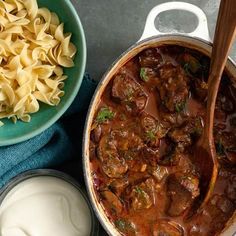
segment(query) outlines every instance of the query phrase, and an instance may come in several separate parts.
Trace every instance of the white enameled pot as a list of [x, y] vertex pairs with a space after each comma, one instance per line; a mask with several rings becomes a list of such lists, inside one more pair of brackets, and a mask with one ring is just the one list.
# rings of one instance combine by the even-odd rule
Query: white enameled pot
[[[96, 109], [104, 90], [109, 82], [122, 66], [132, 58], [145, 49], [155, 47], [166, 45], [177, 45], [186, 47], [192, 49], [194, 49], [206, 55], [211, 56], [212, 44], [209, 34], [206, 16], [202, 10], [196, 6], [185, 2], [168, 2], [157, 6], [152, 9], [147, 18], [147, 19], [143, 34], [139, 41], [136, 43], [120, 56], [110, 67], [104, 75], [99, 84], [92, 99], [88, 112], [84, 131], [83, 146], [83, 161], [84, 175], [88, 193], [94, 210], [100, 222], [109, 235], [115, 236], [119, 236], [121, 235], [116, 228], [110, 221], [106, 215], [104, 210], [98, 199], [94, 189], [92, 173], [90, 163], [89, 150], [90, 136], [90, 132]], [[181, 10], [193, 13], [198, 18], [198, 25], [194, 31], [190, 33], [163, 33], [157, 30], [155, 26], [155, 18], [161, 13], [169, 10]], [[230, 219], [225, 228], [220, 234], [222, 236], [232, 236], [236, 234], [236, 212], [233, 217]], [[236, 65], [229, 57], [228, 59], [226, 69], [236, 80]]]

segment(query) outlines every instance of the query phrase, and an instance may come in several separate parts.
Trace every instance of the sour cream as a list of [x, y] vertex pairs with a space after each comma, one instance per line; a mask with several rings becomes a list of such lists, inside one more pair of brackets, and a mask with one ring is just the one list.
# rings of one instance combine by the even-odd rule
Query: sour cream
[[4, 199], [0, 206], [0, 235], [3, 236], [89, 236], [91, 232], [91, 213], [87, 203], [83, 196], [78, 189], [68, 182], [56, 177], [50, 176], [39, 176], [37, 177], [33, 177], [23, 181], [11, 189]]

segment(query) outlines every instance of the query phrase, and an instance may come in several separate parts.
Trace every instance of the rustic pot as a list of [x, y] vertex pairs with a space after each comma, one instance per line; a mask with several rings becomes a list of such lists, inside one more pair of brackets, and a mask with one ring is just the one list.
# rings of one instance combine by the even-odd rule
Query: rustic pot
[[[103, 207], [100, 203], [96, 193], [94, 189], [92, 173], [90, 164], [89, 149], [91, 127], [97, 107], [100, 101], [101, 96], [112, 77], [116, 74], [123, 65], [138, 54], [145, 49], [153, 47], [157, 47], [165, 45], [177, 45], [196, 50], [206, 55], [211, 56], [212, 44], [209, 35], [207, 24], [207, 18], [201, 9], [192, 4], [181, 2], [168, 2], [154, 7], [148, 15], [146, 25], [141, 39], [120, 56], [110, 67], [104, 75], [99, 84], [94, 94], [88, 112], [84, 131], [83, 144], [83, 163], [84, 175], [88, 193], [94, 210], [100, 222], [109, 235], [115, 236], [119, 236], [121, 235], [116, 228], [110, 221], [105, 212]], [[167, 11], [168, 10], [182, 10], [190, 12], [197, 16], [199, 23], [197, 27], [193, 32], [186, 34], [168, 34], [159, 32], [156, 28], [154, 22], [157, 16], [162, 12]], [[224, 230], [219, 234], [222, 236], [233, 236], [236, 231], [236, 212], [233, 217], [228, 222]], [[236, 80], [236, 65], [229, 57], [228, 59], [226, 69], [229, 74]]]

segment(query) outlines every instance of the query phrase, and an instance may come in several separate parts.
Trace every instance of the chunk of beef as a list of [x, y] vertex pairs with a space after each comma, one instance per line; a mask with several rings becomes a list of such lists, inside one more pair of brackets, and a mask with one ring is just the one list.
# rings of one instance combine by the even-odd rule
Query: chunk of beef
[[236, 116], [232, 116], [232, 118], [231, 116], [229, 120], [231, 129], [235, 132], [236, 130]]
[[181, 143], [185, 146], [187, 146], [191, 145], [192, 142], [190, 134], [187, 129], [184, 129], [187, 127], [177, 127], [179, 128], [172, 129], [168, 134], [168, 135], [172, 141], [174, 141], [176, 143]]
[[134, 113], [142, 111], [145, 107], [147, 102], [147, 96], [141, 86], [132, 78], [126, 73], [121, 73], [123, 74], [118, 74], [113, 81], [112, 92], [112, 96], [120, 102], [125, 105], [126, 109], [131, 112], [135, 112]]
[[234, 204], [224, 195], [222, 195], [214, 194], [211, 198], [209, 202], [204, 209], [203, 214], [207, 216], [211, 216], [209, 218], [213, 221], [208, 223], [213, 223], [216, 228], [220, 228], [223, 227], [229, 215], [231, 215], [234, 211]]
[[167, 193], [170, 199], [167, 207], [167, 211], [168, 215], [173, 216], [178, 216], [182, 214], [190, 207], [193, 200], [195, 198], [199, 195], [199, 181], [197, 177], [193, 175], [188, 174], [179, 173], [177, 174], [173, 174], [168, 177], [167, 184]]
[[158, 162], [160, 159], [159, 149], [154, 149], [147, 146], [144, 146], [142, 151], [142, 155], [144, 158], [146, 162], [147, 164], [148, 162], [148, 166], [156, 166]]
[[97, 125], [91, 132], [91, 139], [96, 143], [98, 143], [100, 140], [102, 134], [102, 130], [101, 125]]
[[[138, 155], [138, 150], [142, 150], [143, 144], [141, 138], [134, 133], [129, 131], [123, 130], [114, 130], [109, 133], [101, 138], [99, 145], [97, 150], [98, 156], [102, 162], [103, 171], [111, 178], [119, 178], [123, 176], [123, 174], [127, 172], [129, 165], [128, 166], [129, 160], [128, 154], [132, 154]], [[132, 155], [130, 159], [134, 157]]]
[[133, 187], [131, 192], [130, 197], [131, 206], [132, 210], [136, 211], [150, 208], [153, 204], [153, 194], [155, 191], [155, 183], [153, 179], [149, 178], [146, 181], [139, 184]]
[[120, 178], [127, 172], [128, 168], [128, 166], [124, 159], [119, 157], [116, 153], [115, 155], [110, 155], [110, 157], [106, 159], [102, 162], [102, 168], [104, 172], [108, 177], [113, 178]]
[[148, 49], [140, 53], [139, 60], [140, 66], [142, 67], [157, 68], [161, 63], [162, 65], [163, 60], [161, 55], [160, 54], [157, 50], [158, 49], [152, 48], [154, 49]]
[[234, 106], [233, 99], [232, 98], [226, 95], [220, 94], [219, 93], [218, 98], [220, 101], [221, 105], [221, 109], [225, 112], [230, 113], [234, 112], [235, 108], [234, 110]]
[[234, 165], [236, 165], [236, 137], [234, 133], [224, 131], [226, 132], [219, 132], [215, 133], [215, 140], [217, 153], [219, 156], [221, 160], [225, 161]]
[[164, 124], [165, 122], [168, 126], [177, 127], [181, 125], [185, 122], [186, 122], [189, 117], [188, 114], [184, 113], [171, 113], [163, 111], [161, 111], [160, 114], [160, 118]]
[[123, 178], [121, 179], [117, 179], [113, 180], [115, 179], [111, 180], [111, 182], [109, 184], [109, 189], [118, 196], [120, 196], [125, 189], [128, 185], [129, 183], [127, 179]]
[[123, 206], [120, 200], [119, 199], [113, 192], [107, 190], [102, 192], [101, 191], [101, 195], [104, 200], [104, 201], [108, 203], [108, 206], [110, 206], [112, 210], [113, 211], [114, 211], [118, 214], [120, 214], [122, 212], [123, 208]]
[[199, 180], [197, 176], [189, 174], [185, 175], [179, 177], [180, 183], [180, 184], [190, 192], [192, 196], [192, 198], [196, 198], [200, 193], [199, 186]]
[[96, 156], [96, 146], [94, 142], [90, 141], [89, 150], [90, 156], [91, 158], [95, 158]]
[[226, 188], [225, 193], [228, 198], [232, 201], [236, 202], [236, 176], [232, 176], [232, 177], [229, 183]]
[[156, 180], [158, 181], [156, 182], [160, 182], [167, 176], [168, 172], [167, 168], [163, 166], [157, 165], [155, 166], [148, 166], [148, 171], [155, 179]]
[[227, 116], [226, 112], [222, 109], [222, 105], [221, 100], [222, 94], [218, 94], [216, 101], [215, 110], [215, 114], [214, 119], [218, 121], [225, 122], [226, 122]]
[[182, 155], [183, 155], [182, 153], [178, 151], [178, 149], [173, 147], [173, 145], [171, 145], [167, 147], [167, 153], [165, 155], [161, 156], [159, 162], [158, 160], [158, 164], [166, 166], [174, 166], [178, 165], [178, 164], [180, 160]]
[[234, 204], [225, 196], [223, 195], [219, 196], [219, 195], [217, 196], [218, 198], [215, 203], [215, 204], [223, 213], [228, 214], [232, 214], [234, 210]]
[[208, 88], [208, 84], [203, 80], [198, 79], [194, 79], [194, 82], [193, 91], [197, 98], [201, 100], [199, 101], [205, 101], [207, 97]]
[[110, 134], [107, 135], [102, 137], [99, 143], [98, 149], [97, 150], [98, 156], [102, 162], [102, 168], [105, 174], [108, 176], [112, 178], [117, 178], [121, 177], [127, 172], [128, 168], [128, 166], [124, 159], [125, 158], [120, 157], [118, 153], [116, 143], [114, 139], [112, 138]]
[[185, 73], [191, 76], [192, 75], [196, 75], [199, 70], [202, 69], [201, 65], [198, 58], [195, 56], [189, 53], [185, 52], [185, 53], [180, 54], [178, 58], [179, 61], [185, 71]]
[[159, 69], [160, 74], [160, 78], [159, 83], [157, 87], [163, 105], [171, 112], [180, 112], [184, 109], [187, 97], [188, 97], [188, 78], [185, 74], [182, 68], [179, 66], [176, 67], [171, 64], [166, 64]]
[[143, 131], [144, 135], [144, 139], [147, 145], [153, 147], [158, 147], [159, 145], [160, 139], [164, 137], [168, 131], [170, 129], [165, 127], [152, 116], [148, 114], [144, 113], [142, 113], [141, 120], [141, 124]]
[[176, 143], [183, 148], [192, 144], [192, 137], [194, 136], [198, 136], [202, 133], [203, 125], [202, 119], [199, 117], [195, 117], [190, 119], [179, 127], [171, 129], [168, 135], [172, 141]]
[[184, 235], [183, 230], [178, 224], [174, 222], [163, 221], [156, 223], [153, 227], [153, 236], [182, 236]]
[[143, 112], [141, 118], [141, 124], [145, 132], [151, 131], [156, 132], [157, 128], [159, 122], [152, 116], [148, 114]]
[[158, 74], [156, 70], [157, 69], [145, 67], [141, 67], [140, 71], [140, 75], [139, 75], [141, 80], [149, 84], [149, 85], [153, 84], [154, 86], [158, 81], [159, 79]]
[[124, 130], [116, 130], [112, 131], [108, 134], [102, 137], [102, 138], [99, 143], [98, 152], [98, 156], [99, 156], [101, 160], [106, 159], [107, 155], [109, 158], [110, 154], [118, 153], [122, 151], [130, 151], [132, 150], [137, 151], [142, 149], [143, 145], [141, 138], [134, 133], [135, 132]]

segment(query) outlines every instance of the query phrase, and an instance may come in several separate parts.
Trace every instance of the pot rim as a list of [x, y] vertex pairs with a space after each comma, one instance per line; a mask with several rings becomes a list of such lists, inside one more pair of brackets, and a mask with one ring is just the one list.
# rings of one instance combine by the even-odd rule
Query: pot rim
[[[168, 42], [165, 44], [164, 38], [168, 38], [172, 41], [176, 41], [177, 46], [178, 42], [182, 42], [187, 43], [183, 40], [191, 40], [192, 46], [198, 43], [204, 44], [210, 48], [210, 54], [212, 47], [212, 43], [201, 38], [176, 33], [176, 34], [171, 33], [171, 34], [158, 35], [147, 38], [141, 41], [136, 42], [132, 45], [126, 50], [111, 64], [103, 75], [97, 86], [97, 87], [93, 95], [87, 112], [83, 134], [82, 149], [82, 156], [83, 174], [88, 195], [91, 202], [92, 207], [99, 221], [108, 234], [112, 236], [113, 235], [107, 224], [104, 220], [104, 216], [110, 223], [115, 231], [117, 235], [121, 235], [115, 226], [111, 222], [108, 218], [105, 212], [104, 207], [102, 213], [98, 208], [93, 192], [95, 192], [94, 186], [92, 181], [90, 179], [91, 169], [86, 166], [90, 166], [89, 161], [89, 151], [87, 155], [86, 154], [89, 149], [90, 131], [90, 126], [89, 121], [91, 120], [92, 112], [96, 107], [96, 102], [102, 93], [98, 94], [103, 87], [105, 88], [108, 83], [112, 78], [109, 74], [122, 59], [131, 52], [142, 45], [149, 44], [154, 41], [159, 40], [163, 40], [159, 45], [170, 45]], [[231, 75], [230, 69], [235, 69], [236, 74], [236, 62], [230, 57], [228, 57], [227, 62], [226, 68]], [[224, 229], [219, 233], [221, 234], [227, 230], [227, 222]], [[137, 55], [137, 54], [133, 55], [129, 60]], [[121, 67], [119, 64], [117, 71]], [[103, 86], [105, 81], [107, 82], [105, 86]], [[232, 225], [236, 224], [234, 221]], [[194, 49], [198, 51], [200, 49]], [[172, 45], [176, 45], [173, 43]], [[143, 48], [141, 51], [145, 49]], [[202, 46], [199, 47], [203, 48]]]

